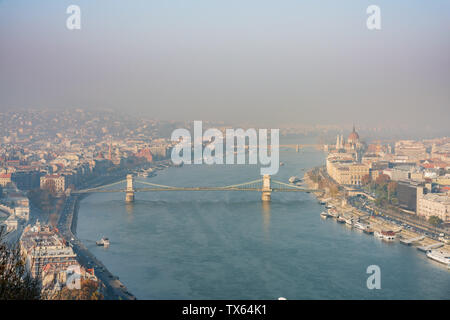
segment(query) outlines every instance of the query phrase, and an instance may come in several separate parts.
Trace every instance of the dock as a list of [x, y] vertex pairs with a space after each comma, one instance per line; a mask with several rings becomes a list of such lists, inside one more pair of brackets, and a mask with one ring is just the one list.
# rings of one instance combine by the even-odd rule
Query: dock
[[417, 249], [424, 252], [444, 246], [444, 244], [442, 243], [435, 243], [427, 246], [423, 246], [417, 247]]
[[403, 244], [408, 245], [410, 245], [415, 242], [420, 241], [426, 238], [424, 237], [426, 236], [419, 236], [417, 237], [416, 237], [408, 239], [402, 239], [398, 240]]

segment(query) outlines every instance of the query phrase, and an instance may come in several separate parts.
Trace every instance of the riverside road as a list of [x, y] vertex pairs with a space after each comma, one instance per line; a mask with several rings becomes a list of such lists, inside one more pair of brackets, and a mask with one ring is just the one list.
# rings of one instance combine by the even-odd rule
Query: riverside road
[[76, 254], [80, 264], [87, 268], [94, 268], [95, 274], [102, 282], [105, 287], [105, 299], [136, 300], [135, 296], [128, 292], [127, 288], [121, 283], [119, 279], [112, 274], [82, 243], [73, 233], [75, 229], [75, 225], [72, 224], [75, 215], [78, 198], [76, 195], [68, 197], [62, 210], [58, 224], [58, 227], [62, 235], [73, 249]]

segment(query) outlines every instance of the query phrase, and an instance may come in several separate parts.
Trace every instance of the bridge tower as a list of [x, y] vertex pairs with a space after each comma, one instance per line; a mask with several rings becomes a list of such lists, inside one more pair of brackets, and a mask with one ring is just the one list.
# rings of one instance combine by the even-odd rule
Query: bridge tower
[[271, 180], [270, 175], [264, 175], [263, 177], [262, 196], [262, 201], [265, 202], [270, 202], [271, 200], [271, 190], [272, 192], [271, 185]]
[[296, 151], [298, 154], [300, 147], [300, 146], [298, 143], [296, 146]]
[[127, 184], [126, 191], [126, 196], [125, 201], [128, 203], [134, 202], [134, 195], [135, 191], [133, 187], [133, 178], [132, 174], [128, 174], [126, 177]]

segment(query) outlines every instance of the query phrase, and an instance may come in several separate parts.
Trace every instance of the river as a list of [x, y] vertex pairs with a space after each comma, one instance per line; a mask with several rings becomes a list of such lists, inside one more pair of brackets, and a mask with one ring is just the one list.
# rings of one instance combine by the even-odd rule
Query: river
[[[291, 299], [450, 299], [450, 272], [415, 249], [398, 243], [386, 243], [329, 219], [324, 221], [319, 215], [323, 208], [311, 193], [273, 193], [271, 205], [263, 205], [257, 192], [210, 192], [169, 192], [137, 193], [135, 204], [124, 204], [124, 193], [105, 193], [93, 194], [81, 201], [79, 212], [77, 234], [83, 242], [128, 288], [139, 299], [276, 299], [281, 296]], [[246, 165], [186, 165], [181, 168], [169, 168], [159, 172], [156, 177], [148, 178], [147, 182], [175, 186], [225, 186], [260, 179], [259, 167]], [[297, 153], [293, 150], [281, 151], [280, 160], [285, 163], [272, 179], [286, 182], [289, 177], [295, 175], [302, 177], [306, 169], [324, 164], [325, 153], [312, 149], [305, 149]], [[365, 272], [369, 265], [378, 265], [381, 270], [381, 289], [368, 290], [366, 283], [369, 274]], [[103, 236], [110, 237], [110, 248], [97, 247], [94, 242]]]

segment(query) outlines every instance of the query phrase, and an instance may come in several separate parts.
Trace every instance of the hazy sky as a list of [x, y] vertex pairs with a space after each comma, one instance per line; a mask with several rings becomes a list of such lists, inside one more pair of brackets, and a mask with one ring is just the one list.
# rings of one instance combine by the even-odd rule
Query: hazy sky
[[[39, 0], [0, 0], [0, 110], [17, 107], [28, 108], [54, 107], [114, 108], [164, 119], [230, 120], [237, 119], [267, 121], [275, 126], [279, 123], [337, 123], [346, 119], [362, 124], [397, 123], [401, 124], [449, 126], [450, 116], [450, 1], [396, 0], [357, 1], [353, 0], [270, 1], [262, 0], [101, 0]], [[366, 27], [366, 8], [372, 4], [381, 6], [382, 31], [369, 31]], [[70, 31], [66, 27], [66, 9], [71, 3], [81, 6], [81, 30]]]

